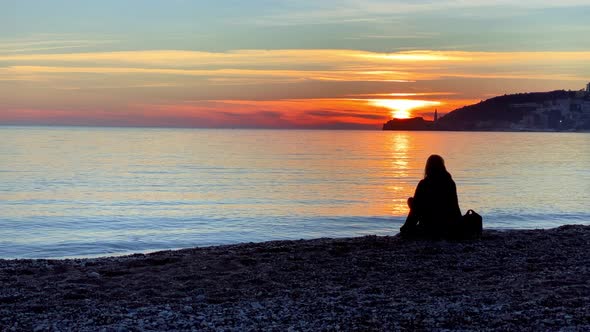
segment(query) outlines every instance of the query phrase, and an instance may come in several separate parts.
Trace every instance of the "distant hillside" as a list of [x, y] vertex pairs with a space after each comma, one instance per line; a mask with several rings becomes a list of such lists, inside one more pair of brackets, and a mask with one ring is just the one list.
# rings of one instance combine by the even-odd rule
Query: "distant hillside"
[[538, 107], [533, 104], [541, 105], [553, 101], [563, 99], [572, 99], [576, 98], [577, 91], [556, 90], [558, 91], [544, 92], [524, 93], [500, 96], [489, 99], [473, 105], [463, 107], [453, 111], [440, 119], [436, 125], [436, 130], [484, 130], [507, 129], [511, 128], [523, 120], [526, 115], [535, 111]]

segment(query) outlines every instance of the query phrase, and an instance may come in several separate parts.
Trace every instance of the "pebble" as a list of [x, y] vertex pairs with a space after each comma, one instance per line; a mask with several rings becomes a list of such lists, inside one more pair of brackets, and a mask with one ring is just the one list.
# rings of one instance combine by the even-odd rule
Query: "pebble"
[[[285, 241], [174, 251], [127, 257], [51, 262], [52, 266], [67, 267], [47, 270], [44, 260], [0, 261], [0, 330], [67, 331], [159, 331], [222, 330], [231, 331], [254, 330], [310, 331], [323, 330], [544, 330], [590, 330], [590, 272], [587, 254], [590, 250], [590, 226], [569, 226], [553, 230], [496, 232], [487, 230], [482, 241], [466, 243], [415, 241], [404, 241], [394, 237], [380, 237], [299, 241]], [[103, 277], [99, 285], [95, 280], [102, 277], [97, 271], [80, 272], [83, 266], [116, 272], [112, 278]], [[18, 294], [18, 301], [11, 301], [13, 294]], [[241, 264], [251, 259], [257, 264]], [[298, 260], [288, 259], [295, 253]], [[159, 264], [144, 264], [148, 260]]]

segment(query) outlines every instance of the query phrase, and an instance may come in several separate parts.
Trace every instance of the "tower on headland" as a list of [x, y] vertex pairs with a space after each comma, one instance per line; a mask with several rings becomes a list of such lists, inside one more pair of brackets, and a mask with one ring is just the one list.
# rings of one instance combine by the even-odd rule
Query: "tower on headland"
[[[437, 109], [435, 109], [434, 116], [434, 121], [432, 122], [437, 122], [438, 118], [438, 114]], [[590, 87], [590, 82], [589, 85]]]
[[590, 82], [589, 82], [586, 87], [586, 92], [589, 93], [590, 93]]

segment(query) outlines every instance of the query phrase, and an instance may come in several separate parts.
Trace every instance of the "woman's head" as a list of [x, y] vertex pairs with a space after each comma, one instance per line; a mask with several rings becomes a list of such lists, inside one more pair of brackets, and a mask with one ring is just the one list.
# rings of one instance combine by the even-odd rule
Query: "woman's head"
[[431, 155], [427, 160], [425, 168], [425, 173], [424, 177], [426, 178], [444, 174], [448, 173], [447, 172], [444, 162], [444, 160], [441, 156], [437, 155]]

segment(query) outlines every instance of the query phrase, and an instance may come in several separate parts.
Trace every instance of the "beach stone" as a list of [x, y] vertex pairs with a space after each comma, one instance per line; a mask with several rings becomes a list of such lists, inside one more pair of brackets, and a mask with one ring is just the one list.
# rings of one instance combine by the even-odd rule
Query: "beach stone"
[[36, 332], [40, 332], [45, 330], [49, 328], [48, 327], [46, 324], [38, 324], [34, 326], [33, 331]]
[[[396, 237], [369, 237], [267, 242], [182, 250], [124, 257], [66, 261], [0, 261], [0, 324], [2, 330], [17, 326], [14, 330], [112, 331], [211, 330], [238, 331], [271, 330], [286, 331], [349, 330], [588, 330], [590, 314], [590, 259], [586, 253], [590, 250], [590, 226], [576, 226], [551, 230], [485, 231], [481, 241], [466, 242], [403, 240]], [[80, 270], [83, 262], [94, 271]], [[202, 266], [211, 267], [203, 272]]]

